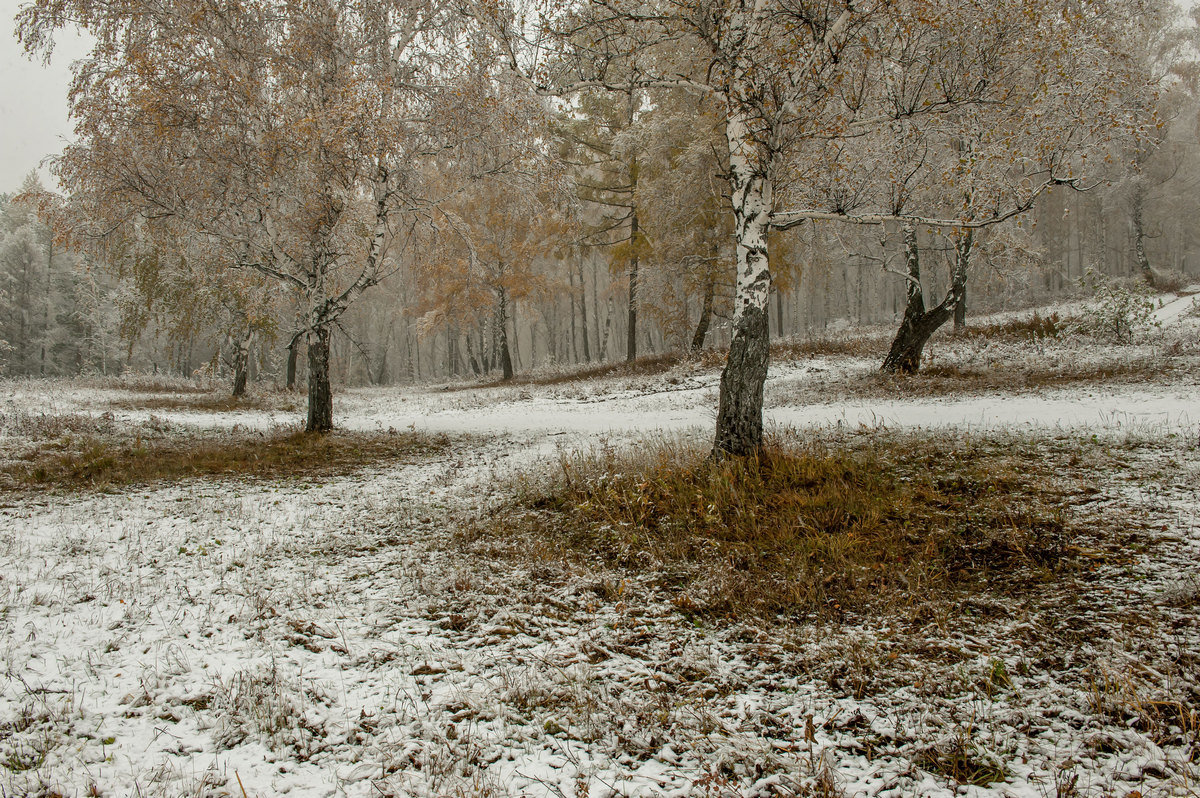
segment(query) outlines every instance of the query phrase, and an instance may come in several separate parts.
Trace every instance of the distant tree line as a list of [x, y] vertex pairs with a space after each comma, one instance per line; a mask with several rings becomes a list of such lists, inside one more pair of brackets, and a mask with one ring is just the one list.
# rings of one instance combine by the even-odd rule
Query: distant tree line
[[66, 192], [60, 198], [29, 182], [3, 205], [3, 366], [10, 376], [127, 369], [227, 373], [236, 396], [256, 377], [309, 386], [309, 430], [331, 426], [331, 384], [383, 384], [464, 378], [509, 378], [522, 371], [729, 346], [716, 448], [735, 455], [758, 447], [767, 340], [878, 321], [899, 326], [884, 369], [915, 371], [928, 337], [945, 323], [967, 324], [967, 312], [1069, 291], [1089, 268], [1166, 285], [1200, 271], [1194, 225], [1198, 170], [1195, 26], [1164, 5], [1122, 0], [1093, 4], [909, 1], [885, 4], [716, 0], [661, 4], [621, 1], [427, 4], [420, 0], [256, 2], [223, 6], [192, 0], [123, 4], [45, 0], [22, 10], [18, 32], [30, 52], [49, 52], [56, 31], [85, 19], [98, 47], [77, 65], [71, 96], [78, 137], [52, 165]]

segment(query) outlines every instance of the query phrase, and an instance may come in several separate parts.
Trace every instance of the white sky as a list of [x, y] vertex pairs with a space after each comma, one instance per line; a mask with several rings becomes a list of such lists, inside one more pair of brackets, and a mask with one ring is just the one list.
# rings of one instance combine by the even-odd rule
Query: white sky
[[[73, 35], [59, 35], [53, 61], [45, 68], [39, 60], [31, 61], [25, 56], [14, 34], [13, 18], [25, 0], [0, 0], [0, 192], [12, 192], [19, 188], [24, 176], [38, 167], [43, 158], [60, 151], [71, 135], [72, 127], [68, 120], [66, 96], [70, 74], [69, 64], [86, 53], [87, 47], [81, 39]], [[58, 188], [44, 168], [39, 171], [47, 187]]]

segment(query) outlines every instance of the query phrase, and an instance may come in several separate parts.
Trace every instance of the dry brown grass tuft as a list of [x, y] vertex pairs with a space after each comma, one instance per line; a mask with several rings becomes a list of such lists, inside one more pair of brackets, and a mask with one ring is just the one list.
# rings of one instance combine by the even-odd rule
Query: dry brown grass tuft
[[549, 373], [516, 375], [512, 380], [494, 380], [482, 383], [472, 382], [447, 385], [441, 390], [449, 392], [508, 386], [555, 386], [583, 380], [637, 376], [649, 376], [665, 373], [690, 359], [680, 353], [662, 353], [638, 358], [632, 363], [623, 361], [586, 365], [574, 369]]
[[1058, 338], [1066, 334], [1070, 324], [1060, 318], [1058, 312], [1043, 316], [1035, 311], [1031, 316], [1018, 318], [1007, 321], [970, 325], [955, 334], [965, 338], [985, 338], [991, 340], [1017, 342], [1035, 341]]
[[189, 378], [177, 375], [159, 374], [126, 374], [118, 376], [98, 376], [87, 378], [86, 382], [99, 388], [111, 390], [120, 390], [136, 393], [157, 394], [155, 393], [184, 394], [212, 393], [226, 387], [224, 383], [219, 383], [210, 378]]
[[[497, 380], [481, 383], [465, 383], [449, 385], [442, 389], [448, 392], [507, 386], [552, 386], [594, 379], [654, 376], [664, 374], [684, 364], [691, 364], [702, 369], [722, 368], [728, 356], [728, 347], [714, 347], [695, 352], [669, 352], [639, 357], [632, 363], [624, 361], [587, 365], [559, 372], [516, 376], [510, 381]], [[889, 337], [874, 330], [869, 333], [799, 339], [791, 338], [771, 342], [770, 359], [775, 361], [823, 356], [882, 357], [886, 350]]]
[[199, 476], [234, 476], [256, 478], [317, 477], [350, 472], [367, 466], [421, 459], [443, 451], [450, 445], [448, 437], [409, 432], [368, 433], [339, 431], [323, 435], [291, 431], [240, 431], [177, 434], [157, 422], [143, 427], [124, 428], [102, 419], [90, 426], [54, 425], [55, 436], [31, 440], [15, 458], [0, 461], [0, 490], [54, 489], [71, 490], [99, 489]]
[[213, 413], [253, 410], [276, 410], [295, 411], [301, 408], [302, 397], [292, 392], [261, 393], [235, 398], [228, 393], [190, 392], [166, 396], [139, 396], [135, 398], [114, 400], [110, 403], [113, 408], [133, 410], [174, 410]]
[[770, 355], [772, 362], [784, 360], [797, 360], [815, 357], [851, 357], [883, 360], [895, 331], [881, 331], [877, 328], [852, 333], [806, 338], [788, 338], [772, 344]]
[[866, 374], [858, 386], [847, 386], [853, 396], [917, 397], [928, 396], [963, 395], [991, 391], [1018, 392], [1096, 383], [1115, 384], [1159, 380], [1177, 368], [1170, 360], [1153, 357], [1135, 359], [1100, 362], [1058, 362], [987, 365], [947, 364], [933, 363], [913, 375], [877, 373]]
[[503, 511], [463, 533], [469, 542], [518, 556], [611, 568], [657, 579], [682, 611], [714, 615], [773, 617], [833, 617], [919, 603], [934, 594], [1041, 578], [1062, 566], [1070, 528], [1059, 504], [1070, 488], [1055, 470], [1065, 454], [1048, 452], [1040, 444], [941, 438], [930, 440], [914, 435], [883, 435], [827, 441], [814, 439], [772, 443], [758, 458], [714, 462], [696, 445], [666, 442], [642, 446], [638, 453], [611, 451], [562, 459], [557, 475], [547, 482], [523, 484]]

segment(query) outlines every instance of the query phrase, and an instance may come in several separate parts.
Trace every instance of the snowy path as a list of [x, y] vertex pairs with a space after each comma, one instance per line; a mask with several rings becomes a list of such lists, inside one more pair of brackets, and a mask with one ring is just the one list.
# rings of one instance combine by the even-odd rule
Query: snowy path
[[[602, 438], [658, 433], [708, 433], [715, 422], [718, 374], [704, 373], [681, 380], [679, 385], [655, 384], [648, 387], [611, 390], [587, 384], [565, 391], [560, 388], [470, 388], [448, 391], [399, 387], [345, 390], [334, 394], [335, 425], [361, 431], [414, 429], [428, 432], [496, 435], [566, 444], [582, 444]], [[1200, 375], [1187, 375], [1154, 384], [1097, 384], [1014, 393], [992, 393], [912, 399], [863, 398], [803, 405], [773, 406], [773, 402], [816, 378], [828, 379], [831, 366], [819, 360], [804, 365], [786, 364], [773, 368], [766, 387], [766, 424], [796, 428], [848, 427], [925, 428], [956, 427], [964, 429], [1069, 430], [1121, 435], [1136, 431], [1149, 434], [1190, 433], [1200, 424]], [[9, 406], [28, 413], [112, 412], [118, 417], [140, 422], [153, 417], [186, 426], [229, 428], [236, 426], [252, 428], [293, 427], [302, 419], [302, 411], [245, 410], [215, 414], [182, 410], [110, 410], [109, 401], [134, 395], [119, 392], [62, 388], [39, 396], [20, 384], [10, 394]], [[872, 362], [854, 362], [849, 368], [865, 373], [873, 370]]]

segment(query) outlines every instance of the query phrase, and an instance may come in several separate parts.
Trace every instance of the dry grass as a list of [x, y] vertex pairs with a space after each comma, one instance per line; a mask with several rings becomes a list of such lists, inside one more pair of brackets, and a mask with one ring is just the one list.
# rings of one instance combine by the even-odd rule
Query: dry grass
[[366, 466], [408, 461], [434, 455], [449, 447], [449, 438], [410, 432], [367, 433], [339, 431], [321, 436], [292, 430], [253, 431], [247, 430], [197, 432], [175, 429], [159, 420], [136, 426], [122, 426], [109, 417], [49, 417], [23, 423], [27, 432], [21, 450], [0, 462], [0, 491], [101, 489], [199, 476], [233, 476], [257, 478], [317, 477], [351, 472]]
[[1006, 321], [969, 325], [954, 334], [966, 338], [984, 338], [995, 341], [1022, 342], [1059, 338], [1067, 333], [1071, 323], [1060, 318], [1057, 312], [1042, 317], [1037, 311], [1030, 316], [1013, 319]]
[[138, 410], [175, 410], [214, 413], [254, 410], [272, 410], [295, 411], [302, 407], [303, 397], [291, 392], [260, 393], [234, 398], [227, 392], [220, 393], [196, 391], [165, 396], [150, 395], [112, 401], [109, 405], [117, 409]]
[[463, 532], [467, 541], [508, 555], [620, 570], [631, 576], [653, 576], [681, 610], [708, 615], [775, 617], [834, 617], [918, 604], [930, 596], [1044, 579], [1066, 564], [1071, 531], [1061, 503], [1076, 487], [1059, 475], [1067, 454], [1038, 443], [882, 435], [865, 437], [779, 441], [769, 446], [759, 458], [713, 462], [699, 446], [670, 441], [643, 445], [637, 453], [608, 450], [594, 455], [563, 458], [553, 479], [523, 483], [501, 512]]
[[624, 361], [585, 365], [570, 369], [546, 373], [519, 374], [510, 380], [493, 380], [485, 382], [467, 382], [448, 385], [441, 389], [446, 392], [451, 392], [508, 386], [552, 386], [587, 380], [636, 376], [648, 376], [666, 373], [682, 363], [690, 362], [687, 356], [677, 353], [663, 353], [640, 357], [631, 363]]
[[[445, 386], [442, 390], [450, 392], [507, 386], [553, 386], [594, 379], [655, 376], [664, 374], [687, 363], [705, 370], [722, 368], [728, 355], [728, 347], [715, 347], [692, 353], [665, 353], [643, 356], [631, 363], [622, 361], [585, 365], [553, 372], [517, 375], [510, 381], [466, 382]], [[790, 337], [772, 340], [769, 360], [774, 363], [805, 360], [817, 357], [856, 358], [882, 361], [895, 334], [893, 326], [872, 326], [843, 332], [809, 337]], [[967, 342], [991, 342], [1003, 344], [1024, 344], [1062, 339], [1068, 335], [1072, 320], [1063, 318], [1056, 313], [1043, 316], [1035, 312], [1031, 315], [1006, 321], [970, 325], [959, 332], [951, 332], [949, 325], [935, 335], [934, 340], [958, 339]]]
[[94, 376], [85, 381], [98, 388], [152, 394], [161, 393], [178, 394], [209, 393], [228, 388], [228, 383], [207, 378], [189, 378], [177, 375], [161, 374], [142, 374], [133, 373], [117, 376]]
[[1030, 362], [969, 365], [956, 363], [932, 363], [916, 374], [908, 375], [871, 373], [849, 383], [845, 388], [847, 395], [857, 397], [871, 396], [904, 398], [961, 395], [991, 391], [1020, 392], [1096, 383], [1113, 384], [1160, 380], [1178, 367], [1168, 360], [1154, 357], [1136, 359], [1101, 362]]
[[1182, 289], [1186, 289], [1197, 282], [1195, 278], [1189, 276], [1178, 270], [1170, 269], [1156, 270], [1154, 272], [1154, 287], [1156, 291], [1171, 293], [1179, 293]]
[[[700, 352], [669, 352], [643, 356], [632, 362], [621, 361], [586, 365], [549, 373], [521, 374], [508, 381], [468, 382], [444, 386], [443, 390], [449, 392], [508, 386], [555, 386], [581, 381], [601, 379], [654, 376], [665, 374], [678, 367], [688, 364], [704, 369], [722, 368], [728, 356], [728, 347], [703, 348]], [[891, 337], [874, 330], [868, 333], [837, 335], [801, 339], [789, 338], [771, 342], [770, 360], [775, 361], [823, 356], [883, 357]]]
[[877, 328], [839, 334], [806, 338], [788, 338], [772, 343], [770, 355], [772, 361], [798, 360], [816, 357], [846, 357], [876, 359], [882, 360], [886, 354], [895, 330], [881, 330]]

